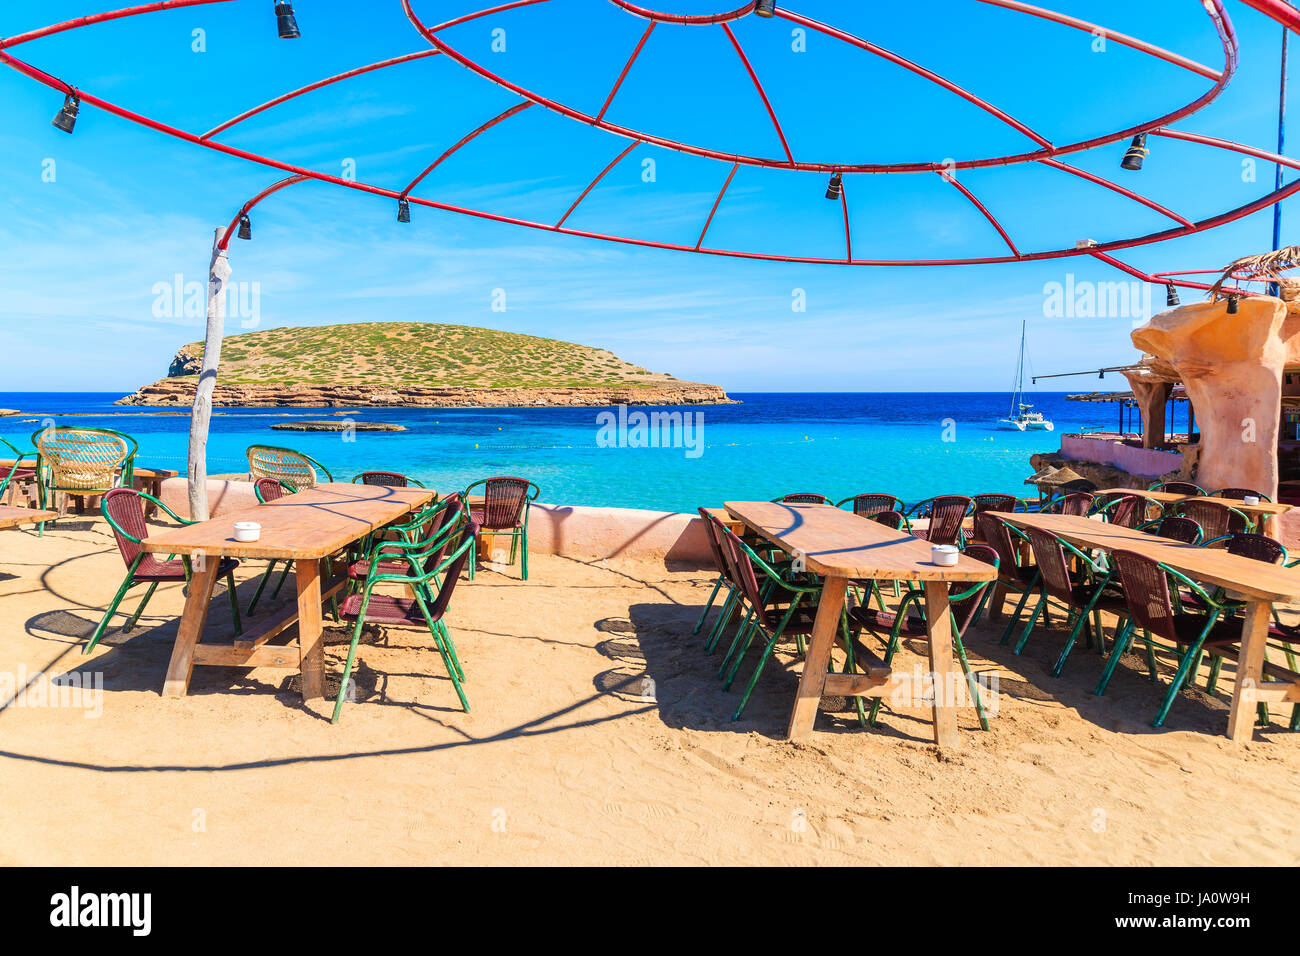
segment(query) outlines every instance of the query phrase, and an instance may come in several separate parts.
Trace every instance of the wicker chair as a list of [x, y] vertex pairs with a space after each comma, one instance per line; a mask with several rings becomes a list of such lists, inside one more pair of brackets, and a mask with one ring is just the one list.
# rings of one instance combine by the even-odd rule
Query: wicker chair
[[906, 513], [910, 524], [912, 519], [920, 517], [929, 518], [929, 528], [911, 532], [917, 537], [929, 541], [934, 544], [964, 545], [963, 523], [972, 505], [972, 498], [953, 494], [927, 499], [914, 505], [912, 509]]
[[[136, 584], [146, 583], [150, 585], [140, 604], [123, 626], [122, 633], [129, 633], [134, 627], [159, 584], [165, 582], [188, 582], [190, 575], [189, 558], [160, 560], [155, 554], [143, 552], [141, 544], [148, 532], [144, 506], [146, 501], [163, 510], [173, 519], [183, 524], [197, 523], [179, 517], [164, 504], [151, 496], [129, 488], [114, 488], [106, 491], [102, 496], [101, 509], [113, 532], [121, 556], [127, 567], [127, 573], [107, 611], [83, 651], [83, 655], [91, 652], [101, 639], [111, 618], [129, 589]], [[236, 635], [242, 630], [233, 575], [240, 562], [233, 558], [221, 558], [217, 574], [225, 577]]]
[[886, 512], [897, 512], [901, 513], [904, 509], [904, 502], [900, 499], [893, 495], [884, 493], [865, 493], [841, 500], [835, 506], [840, 508], [851, 502], [853, 513], [861, 517], [871, 518], [878, 514]]
[[1195, 521], [1200, 526], [1207, 541], [1221, 538], [1229, 535], [1253, 530], [1253, 525], [1248, 516], [1232, 507], [1211, 501], [1190, 499], [1181, 503], [1178, 508], [1179, 513]]
[[970, 513], [973, 525], [971, 540], [980, 543], [984, 543], [981, 537], [981, 528], [980, 516], [985, 513], [1013, 513], [1018, 510], [1025, 510], [1026, 505], [1023, 500], [1013, 495], [1002, 493], [975, 494], [972, 498], [972, 505]]
[[372, 470], [360, 473], [352, 479], [353, 483], [375, 486], [396, 487], [407, 487], [412, 485], [422, 488], [427, 487], [417, 479], [399, 473], [387, 471]]
[[1166, 515], [1158, 519], [1142, 524], [1137, 530], [1145, 531], [1160, 537], [1191, 545], [1199, 545], [1203, 538], [1203, 530], [1197, 522], [1188, 517], [1177, 515]]
[[[427, 628], [440, 654], [464, 712], [471, 710], [463, 689], [464, 674], [444, 619], [453, 592], [469, 558], [478, 529], [474, 522], [446, 525], [441, 533], [443, 540], [412, 545], [400, 542], [382, 542], [369, 557], [366, 576], [361, 591], [348, 596], [342, 606], [342, 616], [354, 622], [349, 650], [332, 718], [337, 724], [346, 698], [362, 628], [365, 623], [381, 624], [388, 627]], [[406, 598], [373, 593], [378, 584], [400, 584], [409, 587], [414, 597]], [[439, 589], [433, 596], [431, 585]]]
[[[854, 639], [865, 628], [882, 639], [886, 645], [884, 666], [890, 665], [898, 649], [902, 635], [925, 637], [928, 633], [924, 612], [924, 590], [910, 588], [895, 613], [861, 606], [848, 611], [848, 620]], [[990, 583], [982, 582], [973, 586], [966, 584], [950, 584], [950, 609], [954, 646], [973, 698], [982, 729], [988, 730], [989, 726], [975, 679], [971, 672], [963, 642], [964, 636], [982, 608]], [[965, 549], [967, 556], [995, 567], [999, 567], [999, 555], [994, 548], [981, 544], [972, 544]], [[873, 700], [868, 719], [871, 725], [875, 726], [882, 699], [878, 697]], [[859, 648], [857, 656], [867, 660], [865, 653]]]
[[320, 482], [319, 475], [323, 474], [326, 482], [333, 482], [333, 477], [324, 465], [307, 455], [290, 449], [271, 446], [255, 445], [249, 447], [246, 452], [249, 466], [249, 472], [254, 481], [260, 478], [271, 478], [288, 485], [295, 491], [309, 490]]
[[[1128, 647], [1136, 630], [1162, 638], [1174, 647], [1184, 648], [1176, 673], [1153, 722], [1155, 728], [1162, 725], [1179, 691], [1200, 660], [1204, 647], [1226, 647], [1241, 640], [1241, 628], [1238, 622], [1221, 620], [1225, 608], [1213, 599], [1201, 586], [1174, 569], [1136, 552], [1117, 550], [1110, 555], [1122, 583], [1130, 617], [1118, 633], [1095, 694], [1102, 695], [1122, 655]], [[1191, 612], [1175, 608], [1169, 579], [1193, 592], [1202, 611]], [[1156, 678], [1154, 651], [1148, 636], [1147, 654], [1152, 680]]]
[[735, 592], [727, 578], [727, 569], [722, 552], [722, 545], [709, 513], [705, 508], [699, 508], [707, 543], [718, 575], [709, 598], [693, 630], [693, 634], [699, 633], [721, 589], [725, 586], [727, 590], [719, 620], [728, 618], [734, 602]]
[[[38, 430], [30, 437], [37, 451], [36, 470], [41, 508], [57, 504], [55, 498], [59, 493], [84, 498], [104, 495], [110, 489], [121, 487], [130, 488], [133, 482], [133, 463], [138, 444], [126, 434], [106, 429], [59, 426]], [[43, 534], [43, 521], [38, 530]]]
[[1257, 491], [1251, 489], [1236, 487], [1219, 489], [1210, 496], [1214, 497], [1235, 500], [1243, 500], [1247, 497], [1256, 497], [1262, 502], [1271, 503], [1273, 499], [1269, 496]]
[[1017, 542], [1025, 540], [1023, 534], [994, 513], [987, 512], [980, 517], [981, 536], [989, 547], [993, 548], [998, 557], [999, 578], [994, 594], [995, 601], [990, 611], [990, 618], [994, 620], [1002, 613], [1006, 592], [1010, 591], [1020, 595], [1020, 599], [1001, 636], [1001, 643], [1006, 644], [1030, 597], [1039, 586], [1039, 571], [1035, 565], [1023, 562]]
[[[520, 555], [522, 580], [528, 580], [528, 544], [527, 529], [530, 504], [538, 497], [540, 490], [536, 484], [520, 477], [498, 476], [474, 482], [462, 493], [470, 509], [470, 520], [480, 527], [482, 534], [507, 535], [511, 538], [510, 565], [514, 564], [518, 551]], [[469, 578], [474, 579], [478, 557], [477, 542], [471, 548]], [[482, 486], [482, 501], [476, 505], [470, 501], [472, 490]]]
[[[260, 503], [265, 503], [277, 500], [288, 494], [293, 494], [295, 489], [285, 482], [269, 477], [255, 479], [254, 492]], [[272, 575], [279, 559], [271, 559], [268, 565], [246, 611], [249, 616], [253, 614], [268, 581]], [[293, 561], [285, 561], [285, 567], [271, 595], [272, 600], [277, 597], [293, 565]]]
[[1075, 492], [1054, 497], [1041, 506], [1040, 512], [1070, 516], [1087, 516], [1092, 510], [1096, 496], [1090, 492]]
[[1195, 496], [1205, 496], [1207, 491], [1192, 482], [1174, 481], [1168, 482], [1157, 482], [1151, 485], [1148, 490], [1180, 495]]
[[[1052, 672], [1058, 678], [1081, 632], [1085, 633], [1090, 646], [1094, 644], [1104, 653], [1104, 638], [1100, 616], [1102, 609], [1125, 615], [1127, 607], [1122, 598], [1107, 589], [1112, 572], [1069, 543], [1049, 532], [1030, 527], [1022, 531], [1030, 543], [1039, 572], [1039, 600], [1014, 649], [1015, 655], [1022, 652], [1041, 612], [1052, 599], [1056, 599], [1067, 613], [1067, 624], [1073, 620], [1073, 625]], [[1077, 560], [1080, 570], [1072, 573], [1070, 568], [1071, 558]]]
[[1099, 506], [1094, 502], [1094, 511], [1104, 515], [1109, 522], [1117, 526], [1135, 529], [1146, 523], [1148, 510], [1152, 509], [1163, 513], [1163, 507], [1157, 503], [1138, 495], [1127, 494], [1112, 496], [1107, 499], [1096, 499], [1103, 502]]

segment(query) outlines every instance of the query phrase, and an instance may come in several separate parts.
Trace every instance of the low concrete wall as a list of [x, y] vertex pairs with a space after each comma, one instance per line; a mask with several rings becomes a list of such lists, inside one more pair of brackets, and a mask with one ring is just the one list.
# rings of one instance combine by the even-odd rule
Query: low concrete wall
[[1072, 435], [1062, 435], [1061, 440], [1061, 453], [1062, 457], [1086, 460], [1114, 466], [1133, 475], [1146, 478], [1156, 479], [1182, 468], [1184, 459], [1180, 453], [1132, 446], [1124, 443], [1115, 438]]
[[[556, 554], [581, 560], [594, 560], [624, 558], [661, 559], [675, 563], [709, 565], [711, 559], [702, 521], [695, 515], [631, 509], [553, 505], [538, 502], [531, 506], [529, 521], [530, 554]], [[252, 482], [227, 479], [208, 479], [209, 512], [216, 517], [258, 505]], [[180, 516], [189, 517], [187, 481], [181, 477], [163, 481], [161, 499]], [[502, 546], [508, 546], [508, 539], [501, 538]]]

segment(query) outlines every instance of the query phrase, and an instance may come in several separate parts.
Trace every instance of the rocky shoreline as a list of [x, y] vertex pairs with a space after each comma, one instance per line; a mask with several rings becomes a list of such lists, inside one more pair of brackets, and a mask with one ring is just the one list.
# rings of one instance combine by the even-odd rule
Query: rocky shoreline
[[[262, 386], [217, 383], [214, 406], [263, 407], [417, 407], [444, 408], [533, 407], [595, 407], [621, 405], [703, 405], [736, 404], [720, 386], [686, 382], [637, 386], [530, 388], [486, 388], [372, 385]], [[174, 376], [143, 387], [114, 404], [140, 406], [187, 407], [192, 405], [197, 376]]]

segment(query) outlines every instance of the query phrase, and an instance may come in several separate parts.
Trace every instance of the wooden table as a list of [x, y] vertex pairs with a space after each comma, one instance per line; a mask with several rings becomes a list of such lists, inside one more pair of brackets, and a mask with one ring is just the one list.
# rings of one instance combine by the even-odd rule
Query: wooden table
[[1266, 528], [1265, 533], [1275, 536], [1273, 525], [1275, 517], [1286, 513], [1293, 509], [1292, 505], [1262, 501], [1256, 505], [1248, 505], [1241, 500], [1207, 496], [1188, 495], [1168, 492], [1118, 488], [1111, 488], [1095, 493], [1099, 495], [1118, 494], [1135, 495], [1164, 505], [1177, 504], [1192, 500], [1206, 501], [1234, 508]]
[[1035, 527], [1054, 534], [1080, 548], [1109, 552], [1120, 549], [1131, 550], [1161, 562], [1197, 581], [1219, 586], [1247, 602], [1235, 682], [1229, 718], [1228, 737], [1241, 743], [1252, 738], [1255, 703], [1300, 703], [1300, 680], [1263, 681], [1263, 662], [1273, 602], [1300, 603], [1300, 568], [1288, 568], [1226, 553], [1223, 549], [1194, 546], [1083, 517], [1017, 513], [1000, 516], [1019, 527]]
[[38, 510], [27, 508], [0, 505], [0, 529], [7, 529], [30, 523], [37, 523], [51, 520], [57, 517], [56, 512]]
[[[190, 556], [195, 567], [164, 685], [164, 696], [185, 696], [194, 665], [286, 668], [300, 671], [303, 700], [323, 696], [322, 603], [343, 587], [346, 579], [322, 583], [322, 561], [375, 530], [397, 520], [436, 497], [433, 490], [329, 483], [209, 521], [151, 534], [143, 543], [144, 551]], [[221, 557], [292, 560], [296, 568], [297, 607], [236, 638], [233, 645], [200, 645]], [[263, 528], [257, 542], [236, 542], [232, 530], [236, 521], [257, 521]], [[296, 645], [270, 645], [268, 641], [297, 622], [298, 634]]]
[[756, 534], [804, 561], [806, 569], [824, 577], [824, 584], [788, 730], [789, 740], [804, 740], [812, 731], [819, 701], [825, 695], [883, 697], [891, 676], [878, 670], [865, 674], [844, 674], [830, 671], [831, 654], [849, 581], [865, 579], [924, 582], [929, 660], [935, 689], [933, 713], [935, 743], [945, 748], [958, 745], [956, 709], [949, 693], [954, 678], [948, 583], [994, 581], [997, 572], [993, 567], [961, 555], [956, 567], [940, 567], [931, 562], [931, 544], [879, 523], [830, 506], [755, 502], [726, 502], [726, 509]]

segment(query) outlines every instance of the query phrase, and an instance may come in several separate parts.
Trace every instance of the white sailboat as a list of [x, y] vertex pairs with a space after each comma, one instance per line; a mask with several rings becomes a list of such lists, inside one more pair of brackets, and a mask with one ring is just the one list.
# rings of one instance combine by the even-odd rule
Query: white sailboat
[[1022, 338], [1017, 368], [1015, 389], [1013, 393], [1011, 407], [1008, 417], [999, 419], [998, 428], [1005, 430], [1014, 430], [1022, 432], [1031, 430], [1054, 431], [1054, 423], [1035, 410], [1033, 405], [1025, 402], [1024, 385], [1025, 345], [1026, 323], [1022, 320]]

